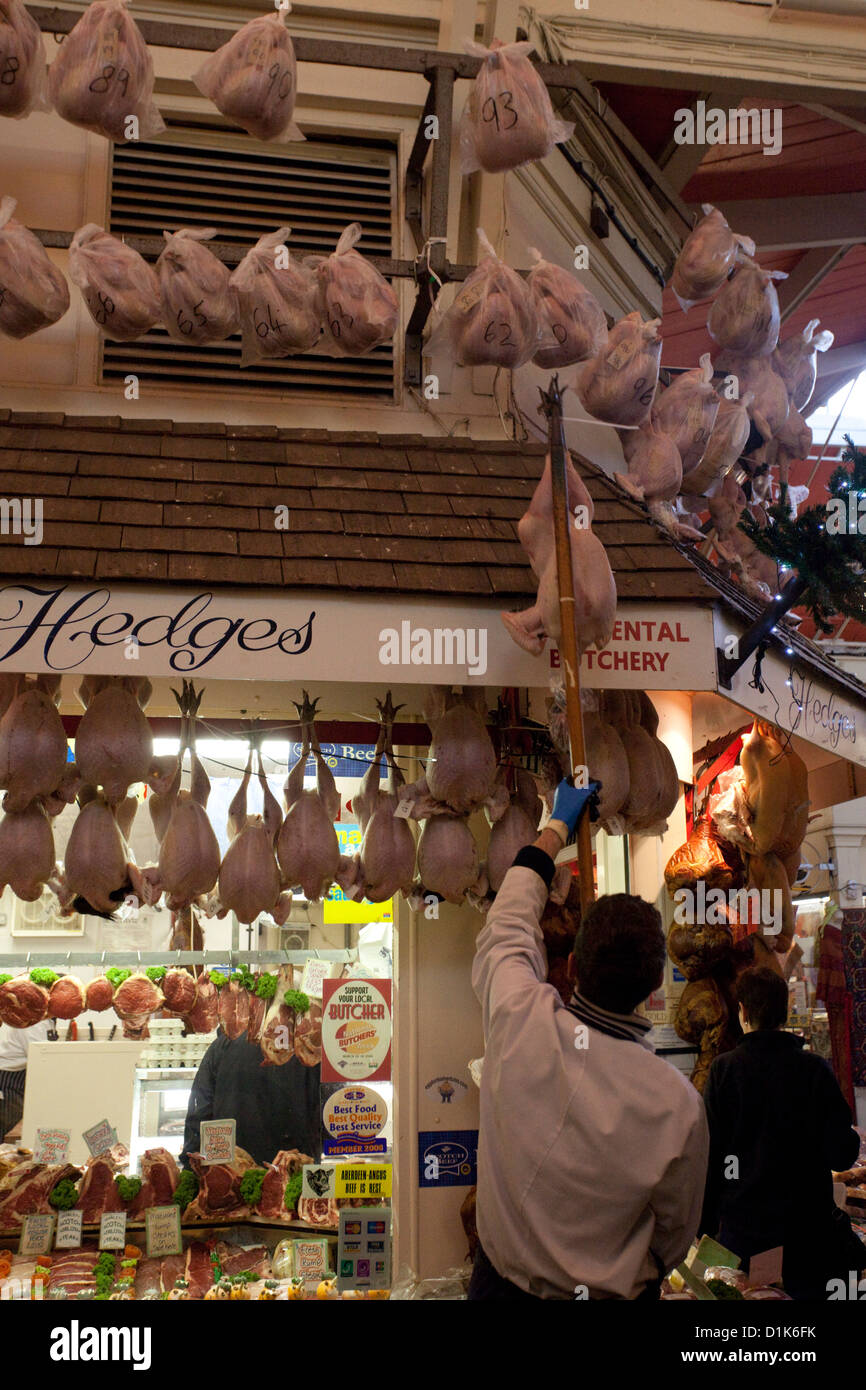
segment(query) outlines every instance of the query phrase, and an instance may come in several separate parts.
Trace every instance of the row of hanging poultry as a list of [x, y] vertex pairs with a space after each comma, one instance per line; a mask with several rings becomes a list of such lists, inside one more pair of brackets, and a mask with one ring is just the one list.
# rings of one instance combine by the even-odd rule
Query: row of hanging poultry
[[[252, 923], [264, 912], [283, 924], [291, 911], [293, 888], [310, 901], [321, 900], [335, 883], [352, 899], [382, 902], [401, 891], [419, 908], [439, 899], [486, 908], [518, 850], [534, 839], [543, 813], [538, 781], [512, 755], [508, 731], [501, 735], [499, 757], [488, 730], [484, 691], [476, 688], [459, 697], [436, 687], [427, 700], [431, 739], [425, 775], [408, 786], [392, 747], [395, 709], [389, 692], [379, 708], [379, 731], [374, 756], [351, 803], [363, 837], [358, 854], [341, 855], [334, 823], [340, 816], [340, 797], [315, 731], [316, 705], [306, 696], [298, 709], [303, 745], [283, 788], [285, 812], [269, 788], [257, 735], [251, 734], [247, 765], [228, 812], [229, 847], [223, 855], [206, 811], [211, 783], [196, 750], [196, 730], [202, 693], [186, 680], [177, 697], [181, 719], [179, 754], [154, 757], [152, 732], [144, 711], [152, 691], [147, 678], [85, 677], [77, 693], [84, 707], [75, 738], [75, 762], [68, 761], [67, 737], [58, 710], [60, 677], [0, 676], [0, 785], [5, 791], [0, 829], [0, 883], [28, 902], [39, 898], [47, 883], [64, 909], [111, 917], [130, 895], [150, 906], [163, 900], [174, 916], [173, 946], [196, 946], [192, 908], [209, 916], [235, 913], [241, 923]], [[600, 713], [586, 712], [590, 772], [603, 781], [602, 821], [613, 833], [659, 833], [677, 800], [678, 782], [670, 755], [657, 737], [658, 718], [647, 696], [607, 693]], [[141, 867], [134, 862], [127, 845], [139, 803], [134, 787], [145, 783], [147, 808], [159, 846], [158, 863]], [[61, 868], [55, 862], [52, 821], [67, 805], [78, 807]], [[468, 818], [482, 809], [492, 827], [484, 864]], [[311, 754], [316, 766], [316, 789], [304, 788], [305, 771]], [[252, 812], [248, 799], [253, 778], [260, 784], [261, 808]], [[562, 901], [568, 889], [567, 869], [556, 884]], [[540, 785], [549, 792], [560, 774], [554, 769]], [[424, 822], [417, 846], [408, 821]]]

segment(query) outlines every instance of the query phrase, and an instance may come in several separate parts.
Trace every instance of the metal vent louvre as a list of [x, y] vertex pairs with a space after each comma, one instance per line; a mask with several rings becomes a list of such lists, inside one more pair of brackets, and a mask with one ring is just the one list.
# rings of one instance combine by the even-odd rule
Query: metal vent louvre
[[[303, 144], [271, 147], [223, 127], [167, 117], [168, 129], [157, 143], [132, 143], [114, 148], [111, 183], [110, 230], [117, 235], [158, 235], [182, 226], [216, 226], [218, 240], [248, 248], [263, 234], [285, 224], [293, 228], [289, 245], [294, 254], [329, 254], [347, 223], [360, 220], [365, 232], [358, 249], [372, 255], [391, 257], [396, 157], [394, 147], [383, 142], [335, 142], [310, 136]], [[192, 388], [243, 388], [282, 394], [352, 395], [361, 399], [394, 399], [395, 390], [395, 344], [387, 344], [365, 357], [335, 359], [314, 353], [241, 367], [240, 335], [216, 344], [194, 347], [174, 342], [161, 328], [132, 343], [103, 342], [102, 380], [116, 382], [132, 372], [148, 380]]]

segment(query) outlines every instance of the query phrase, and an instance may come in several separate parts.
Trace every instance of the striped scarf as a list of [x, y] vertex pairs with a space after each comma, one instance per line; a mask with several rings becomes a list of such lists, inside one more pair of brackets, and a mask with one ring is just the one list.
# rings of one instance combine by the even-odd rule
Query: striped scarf
[[575, 989], [570, 1003], [566, 1006], [573, 1015], [592, 1028], [614, 1038], [636, 1042], [646, 1047], [651, 1048], [645, 1037], [652, 1027], [650, 1021], [636, 1014], [620, 1014], [605, 1009], [592, 1002]]

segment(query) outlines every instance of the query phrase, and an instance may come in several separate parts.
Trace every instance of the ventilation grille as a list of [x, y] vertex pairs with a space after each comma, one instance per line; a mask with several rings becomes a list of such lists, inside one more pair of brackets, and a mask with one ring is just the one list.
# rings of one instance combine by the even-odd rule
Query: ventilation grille
[[[365, 232], [358, 248], [368, 255], [391, 257], [395, 174], [395, 148], [383, 143], [335, 143], [310, 137], [304, 143], [274, 148], [220, 127], [169, 119], [167, 132], [158, 143], [132, 143], [114, 148], [109, 228], [117, 235], [159, 236], [182, 226], [217, 227], [217, 240], [248, 249], [262, 235], [286, 224], [291, 227], [290, 249], [297, 254], [329, 254], [347, 223], [359, 220]], [[250, 389], [288, 395], [299, 393], [393, 400], [395, 390], [395, 344], [386, 344], [365, 357], [336, 359], [313, 353], [240, 367], [241, 343], [239, 334], [221, 343], [193, 347], [174, 342], [161, 328], [130, 344], [104, 342], [102, 380], [116, 381], [131, 373], [143, 379], [189, 388]]]

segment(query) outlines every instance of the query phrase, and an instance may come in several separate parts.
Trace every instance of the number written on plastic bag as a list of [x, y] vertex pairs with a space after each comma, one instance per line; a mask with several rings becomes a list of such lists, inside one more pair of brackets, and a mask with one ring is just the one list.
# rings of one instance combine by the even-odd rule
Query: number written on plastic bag
[[501, 104], [502, 116], [500, 120], [500, 111], [497, 98], [492, 96], [487, 98], [482, 107], [482, 120], [487, 123], [494, 122], [497, 130], [508, 131], [518, 124], [518, 112], [512, 104], [513, 96], [512, 92], [506, 90], [499, 93], [499, 100]]
[[20, 66], [18, 58], [11, 54], [7, 59], [0, 75], [0, 83], [6, 86], [14, 85], [18, 71]]
[[118, 68], [112, 64], [107, 64], [103, 67], [102, 74], [90, 83], [88, 90], [96, 94], [102, 94], [107, 92], [111, 83], [114, 78], [125, 97], [131, 75], [126, 68]]
[[339, 302], [334, 302], [335, 317], [329, 320], [329, 324], [332, 335], [335, 339], [339, 339], [341, 335], [343, 325], [350, 329], [354, 323], [354, 316], [347, 313]]
[[93, 312], [93, 317], [99, 326], [104, 326], [109, 318], [115, 313], [115, 306], [113, 300], [105, 292], [99, 291], [97, 297], [98, 303], [100, 307]]
[[283, 101], [289, 98], [292, 91], [292, 74], [289, 68], [283, 66], [277, 61], [270, 69], [268, 75], [271, 80], [268, 87], [268, 95], [274, 93], [279, 100]]
[[[182, 308], [177, 311], [176, 319], [179, 330], [186, 335], [192, 333], [194, 325], [192, 319], [186, 317]], [[193, 306], [192, 311], [196, 318], [200, 327], [205, 326], [208, 321], [207, 316], [200, 312], [201, 305], [204, 301], [199, 299], [198, 303]]]
[[262, 311], [259, 305], [255, 306], [253, 315], [256, 334], [261, 338], [266, 338], [269, 333], [277, 334], [287, 328], [287, 324], [274, 319], [270, 302], [266, 307], [267, 318], [260, 320], [259, 316]]
[[[483, 335], [484, 341], [488, 343], [495, 342], [502, 346], [515, 345], [515, 341], [511, 334], [511, 325], [507, 322], [503, 321], [499, 322], [495, 321], [491, 321], [487, 326]], [[497, 336], [497, 331], [501, 331], [501, 336]]]

